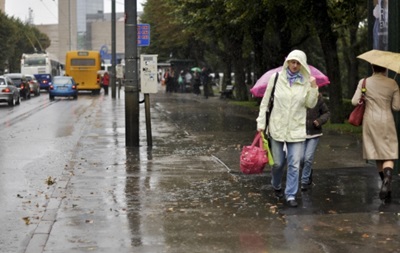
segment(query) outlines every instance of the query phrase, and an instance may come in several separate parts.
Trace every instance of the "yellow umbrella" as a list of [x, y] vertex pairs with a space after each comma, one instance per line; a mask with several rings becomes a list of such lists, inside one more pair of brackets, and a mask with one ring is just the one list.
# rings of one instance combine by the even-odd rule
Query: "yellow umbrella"
[[357, 57], [357, 58], [362, 59], [372, 64], [380, 66], [391, 70], [397, 73], [400, 73], [400, 53], [396, 53], [387, 51], [375, 50], [370, 50], [358, 56]]

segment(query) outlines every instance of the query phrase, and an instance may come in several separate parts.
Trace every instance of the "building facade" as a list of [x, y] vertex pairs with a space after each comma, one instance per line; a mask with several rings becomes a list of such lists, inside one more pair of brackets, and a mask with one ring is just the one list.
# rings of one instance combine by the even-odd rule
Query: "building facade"
[[[72, 50], [77, 50], [77, 11], [76, 13], [77, 5], [77, 0], [65, 0], [63, 1], [58, 1], [58, 40], [59, 50], [56, 54], [61, 62], [65, 62], [65, 55], [67, 51]], [[49, 38], [52, 40], [53, 42], [53, 38]]]
[[[111, 13], [103, 13], [104, 9], [103, 0], [64, 0], [58, 2], [58, 24], [52, 25], [35, 25], [40, 31], [48, 35], [51, 41], [51, 46], [45, 50], [56, 56], [60, 62], [64, 63], [66, 52], [72, 50], [88, 50], [103, 51], [105, 62], [109, 61], [112, 48], [111, 33]], [[119, 58], [123, 57], [125, 49], [125, 30], [124, 13], [116, 13], [116, 51]], [[140, 23], [140, 16], [143, 12], [138, 12], [138, 23]]]
[[4, 14], [5, 12], [5, 0], [0, 0], [0, 12], [1, 10]]

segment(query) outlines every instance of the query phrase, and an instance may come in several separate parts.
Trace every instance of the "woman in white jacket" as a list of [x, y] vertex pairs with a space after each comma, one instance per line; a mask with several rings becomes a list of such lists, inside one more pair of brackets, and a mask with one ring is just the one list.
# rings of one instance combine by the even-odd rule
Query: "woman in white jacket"
[[318, 98], [318, 87], [314, 78], [310, 76], [310, 70], [307, 64], [307, 58], [305, 52], [298, 50], [294, 50], [287, 56], [282, 69], [279, 73], [274, 94], [274, 105], [271, 114], [268, 127], [266, 124], [266, 113], [276, 74], [271, 77], [260, 105], [259, 115], [257, 119], [257, 131], [264, 131], [267, 126], [270, 136], [271, 150], [275, 163], [272, 167], [272, 178], [271, 182], [277, 198], [283, 197], [282, 184], [282, 180], [285, 164], [287, 161], [287, 176], [285, 192], [285, 197], [289, 206], [293, 207], [297, 207], [296, 196], [298, 190], [300, 165], [304, 154], [304, 145], [306, 137], [306, 118], [307, 108], [312, 108], [316, 105]]

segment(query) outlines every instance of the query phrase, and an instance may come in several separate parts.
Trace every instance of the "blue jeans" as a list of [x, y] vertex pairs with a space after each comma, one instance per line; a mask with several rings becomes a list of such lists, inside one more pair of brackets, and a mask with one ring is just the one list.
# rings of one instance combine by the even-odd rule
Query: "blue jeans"
[[270, 138], [271, 146], [271, 150], [275, 163], [272, 167], [272, 176], [271, 183], [274, 189], [278, 190], [282, 188], [282, 179], [286, 162], [288, 163], [286, 182], [285, 194], [286, 200], [290, 200], [295, 199], [298, 189], [299, 178], [299, 174], [301, 163], [303, 159], [304, 153], [304, 142], [286, 142], [287, 153], [283, 150], [285, 142], [280, 142]]
[[311, 178], [310, 178], [312, 170], [312, 166], [313, 164], [315, 151], [319, 142], [319, 137], [315, 137], [315, 138], [306, 139], [305, 143], [304, 162], [302, 172], [301, 183], [304, 184], [310, 184], [311, 182]]

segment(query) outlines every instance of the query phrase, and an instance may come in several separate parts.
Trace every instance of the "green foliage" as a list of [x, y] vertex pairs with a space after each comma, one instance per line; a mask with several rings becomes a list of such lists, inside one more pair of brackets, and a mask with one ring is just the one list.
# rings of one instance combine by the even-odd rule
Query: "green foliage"
[[329, 122], [323, 125], [323, 131], [331, 131], [342, 134], [344, 133], [349, 134], [353, 134], [361, 136], [362, 132], [362, 127], [357, 127], [352, 125], [347, 122], [339, 124], [338, 123], [334, 124], [330, 122]]
[[8, 60], [12, 57], [14, 51], [16, 40], [15, 36], [11, 36], [11, 34], [15, 34], [16, 30], [16, 27], [10, 19], [2, 12], [0, 12], [0, 38], [2, 38], [0, 41], [0, 74], [4, 72], [5, 65], [8, 64]]
[[[323, 127], [324, 131], [331, 131], [337, 133], [342, 133], [360, 135], [362, 134], [362, 127], [357, 127], [350, 124], [346, 121], [343, 123], [331, 123], [329, 120]], [[229, 101], [229, 103], [235, 105], [244, 107], [248, 108], [252, 110], [258, 110], [259, 108], [259, 103], [256, 101]], [[343, 115], [347, 120], [349, 116], [354, 107], [351, 103], [351, 100], [347, 99], [344, 99], [344, 104], [343, 109], [344, 107]]]
[[[293, 49], [301, 49], [307, 53], [308, 62], [330, 76], [331, 84], [327, 89], [331, 99], [335, 103], [332, 108], [332, 119], [336, 122], [342, 122], [342, 96], [349, 97], [353, 92], [358, 79], [358, 62], [356, 56], [367, 49], [367, 28], [365, 24], [367, 15], [367, 0], [361, 0], [261, 0], [148, 0], [145, 5], [142, 22], [150, 23], [152, 27], [152, 45], [143, 50], [147, 53], [158, 53], [160, 61], [167, 60], [171, 57], [194, 60], [197, 66], [210, 66], [214, 72], [223, 72], [226, 77], [224, 84], [230, 83], [230, 73], [234, 71], [236, 99], [245, 101], [249, 100], [248, 91], [252, 80], [248, 77], [253, 71], [257, 79], [269, 69], [274, 68], [282, 64], [286, 55]], [[361, 69], [363, 73], [366, 66], [361, 65]]]
[[231, 101], [228, 103], [241, 106], [253, 109], [257, 109], [259, 108], [259, 104], [255, 101]]
[[351, 99], [343, 99], [343, 114], [345, 119], [348, 119], [350, 114], [354, 108], [354, 107], [351, 102]]
[[44, 50], [50, 46], [50, 40], [47, 35], [42, 33], [36, 28], [28, 24], [23, 23], [17, 19], [9, 17], [0, 11], [0, 38], [2, 38], [0, 41], [0, 73], [3, 73], [7, 67], [10, 72], [20, 72], [20, 61], [22, 53], [31, 53], [42, 49]]

